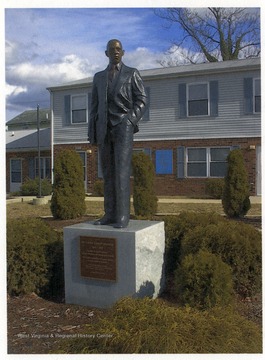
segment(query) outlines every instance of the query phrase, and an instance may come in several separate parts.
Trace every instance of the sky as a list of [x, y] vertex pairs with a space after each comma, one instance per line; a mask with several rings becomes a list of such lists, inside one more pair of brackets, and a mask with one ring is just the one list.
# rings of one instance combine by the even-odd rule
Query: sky
[[[123, 60], [127, 65], [135, 67], [140, 70], [161, 67], [161, 63], [170, 57], [177, 58], [180, 64], [183, 60], [183, 56], [178, 52], [169, 55], [168, 51], [171, 47], [180, 29], [175, 25], [171, 26], [167, 22], [156, 15], [150, 4], [157, 4], [154, 0], [149, 3], [149, 7], [144, 7], [144, 0], [139, 7], [116, 7], [100, 6], [101, 0], [96, 1], [97, 7], [72, 6], [77, 2], [61, 1], [58, 8], [54, 0], [51, 7], [45, 6], [50, 1], [30, 1], [28, 6], [23, 7], [17, 5], [28, 3], [28, 1], [17, 1], [9, 0], [4, 8], [5, 56], [5, 68], [6, 112], [5, 121], [9, 120], [26, 110], [35, 109], [39, 103], [40, 108], [50, 108], [50, 97], [47, 87], [85, 78], [90, 77], [107, 66], [108, 60], [104, 53], [107, 41], [112, 38], [118, 38], [122, 42], [125, 52]], [[82, 1], [83, 4], [93, 4], [93, 1]], [[38, 4], [38, 6], [29, 6], [31, 4]], [[172, 2], [179, 5], [178, 1]], [[116, 3], [112, 1], [112, 5]]]
[[124, 61], [127, 65], [136, 67], [140, 70], [144, 69], [161, 67], [159, 60], [163, 59], [172, 42], [176, 28], [169, 28], [164, 20], [155, 15], [153, 8], [48, 8], [28, 9], [6, 8], [5, 12], [6, 90], [6, 120], [9, 120], [26, 109], [36, 108], [37, 104], [42, 108], [49, 107], [49, 94], [46, 88], [50, 86], [64, 83], [92, 76], [107, 66], [109, 60], [105, 55], [106, 44], [109, 39], [116, 38], [121, 41], [125, 50]]

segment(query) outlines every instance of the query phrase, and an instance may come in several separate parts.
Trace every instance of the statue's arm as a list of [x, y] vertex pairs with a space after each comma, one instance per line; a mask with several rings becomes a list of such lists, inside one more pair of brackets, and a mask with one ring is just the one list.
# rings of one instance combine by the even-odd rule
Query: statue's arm
[[129, 120], [134, 124], [132, 125], [136, 125], [143, 116], [147, 108], [148, 104], [148, 98], [145, 89], [143, 81], [138, 70], [135, 69], [132, 76], [132, 91], [133, 105], [129, 115]]

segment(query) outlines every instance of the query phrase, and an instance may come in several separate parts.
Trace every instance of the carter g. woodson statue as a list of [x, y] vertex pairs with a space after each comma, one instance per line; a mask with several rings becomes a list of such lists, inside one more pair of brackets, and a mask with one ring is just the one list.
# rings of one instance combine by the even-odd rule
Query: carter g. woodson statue
[[142, 79], [137, 69], [131, 68], [123, 64], [122, 59], [124, 52], [121, 41], [113, 39], [108, 42], [105, 53], [109, 60], [109, 66], [104, 70], [95, 74], [93, 82], [90, 119], [89, 125], [88, 138], [91, 144], [97, 144], [98, 146], [102, 169], [104, 182], [104, 205], [105, 215], [94, 223], [96, 225], [107, 225], [112, 224], [116, 228], [124, 228], [128, 226], [130, 215], [130, 184], [131, 164], [133, 144], [133, 134], [138, 132], [138, 123], [142, 117], [146, 109], [147, 103], [147, 97]]

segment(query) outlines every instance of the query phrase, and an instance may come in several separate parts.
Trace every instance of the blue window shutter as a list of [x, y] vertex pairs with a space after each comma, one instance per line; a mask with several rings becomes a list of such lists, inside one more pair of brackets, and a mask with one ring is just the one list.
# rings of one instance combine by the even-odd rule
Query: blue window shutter
[[244, 113], [247, 114], [252, 114], [253, 112], [253, 79], [251, 78], [244, 78]]
[[173, 172], [173, 151], [171, 150], [156, 150], [156, 174], [172, 174]]
[[71, 97], [70, 95], [66, 95], [65, 97], [64, 95], [64, 125], [68, 126], [71, 125]]
[[150, 87], [147, 87], [145, 88], [148, 100], [147, 107], [142, 120], [145, 121], [149, 121], [150, 119], [150, 115], [149, 111], [150, 105]]
[[35, 177], [35, 158], [29, 158], [28, 163], [29, 161], [29, 177], [30, 179], [34, 179]]
[[218, 116], [218, 81], [210, 81], [210, 115], [213, 116]]
[[179, 116], [180, 118], [184, 118], [187, 117], [186, 99], [186, 85], [185, 83], [181, 83], [178, 88], [179, 92]]
[[180, 179], [185, 177], [184, 169], [185, 163], [184, 159], [185, 155], [185, 147], [183, 146], [179, 146], [177, 149], [177, 177], [180, 178]]

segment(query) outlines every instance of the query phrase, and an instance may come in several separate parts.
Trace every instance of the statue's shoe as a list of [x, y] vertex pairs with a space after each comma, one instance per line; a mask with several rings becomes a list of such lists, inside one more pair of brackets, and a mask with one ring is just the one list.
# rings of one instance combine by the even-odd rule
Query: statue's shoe
[[105, 215], [106, 216], [104, 216], [100, 219], [95, 221], [94, 224], [95, 225], [105, 225], [114, 224], [115, 222], [115, 220], [110, 217]]

